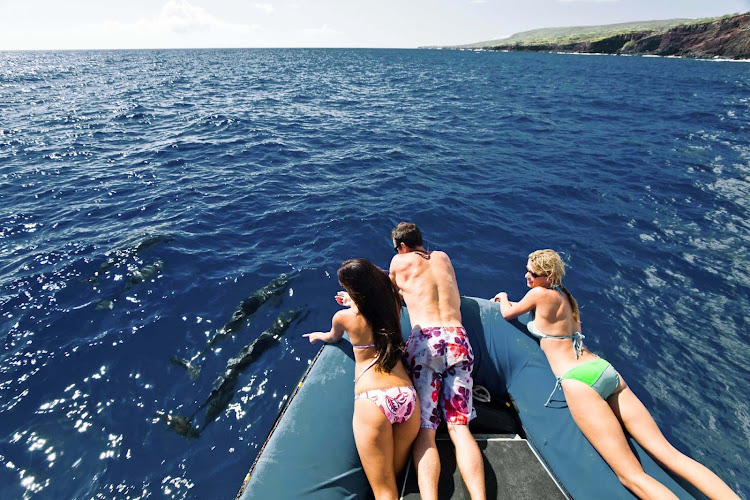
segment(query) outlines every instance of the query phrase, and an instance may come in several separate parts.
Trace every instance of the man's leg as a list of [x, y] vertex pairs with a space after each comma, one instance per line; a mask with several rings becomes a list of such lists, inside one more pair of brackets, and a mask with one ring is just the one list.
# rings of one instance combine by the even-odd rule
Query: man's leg
[[483, 459], [480, 450], [467, 425], [455, 425], [449, 424], [448, 429], [450, 437], [456, 449], [456, 458], [458, 467], [465, 484], [471, 496], [472, 500], [485, 499], [486, 495], [485, 481]]
[[467, 337], [457, 332], [446, 340], [450, 342], [446, 359], [452, 368], [444, 374], [442, 390], [442, 402], [445, 420], [448, 425], [449, 436], [455, 447], [457, 464], [462, 477], [472, 500], [485, 499], [486, 493], [483, 458], [476, 442], [470, 432], [468, 425], [474, 415], [472, 391], [473, 387], [473, 353]]
[[440, 472], [440, 460], [435, 441], [436, 430], [421, 427], [414, 443], [412, 455], [417, 474], [420, 495], [423, 500], [437, 500], [438, 484]]

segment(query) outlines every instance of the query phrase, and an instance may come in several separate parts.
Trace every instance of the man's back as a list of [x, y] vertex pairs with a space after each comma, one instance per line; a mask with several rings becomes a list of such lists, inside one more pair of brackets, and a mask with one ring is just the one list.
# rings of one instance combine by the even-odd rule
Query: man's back
[[435, 440], [436, 431], [441, 419], [448, 423], [449, 435], [456, 448], [457, 465], [473, 500], [486, 498], [482, 455], [467, 426], [474, 415], [472, 398], [473, 381], [472, 376], [474, 357], [465, 330], [461, 324], [460, 299], [455, 273], [449, 257], [443, 252], [425, 252], [421, 232], [415, 224], [401, 221], [390, 233], [396, 254], [390, 264], [390, 278], [399, 289], [408, 308], [412, 331], [405, 348], [405, 364], [421, 402], [420, 430], [413, 448], [413, 460], [417, 473], [420, 492], [423, 498], [437, 498], [440, 473], [440, 461]]
[[412, 327], [418, 326], [461, 326], [460, 297], [454, 270], [449, 257], [444, 252], [436, 251], [428, 253], [418, 250], [398, 254], [393, 257], [390, 267], [390, 276], [401, 292], [408, 308]]

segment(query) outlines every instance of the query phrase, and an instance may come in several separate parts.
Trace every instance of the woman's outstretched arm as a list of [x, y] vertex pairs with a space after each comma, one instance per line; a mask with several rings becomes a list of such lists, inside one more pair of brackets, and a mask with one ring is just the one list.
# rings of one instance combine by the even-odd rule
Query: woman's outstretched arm
[[329, 343], [335, 343], [340, 341], [345, 331], [344, 322], [344, 316], [350, 310], [343, 310], [336, 313], [333, 317], [331, 330], [327, 332], [314, 332], [302, 335], [308, 338], [311, 344], [312, 344], [320, 340]]
[[509, 302], [506, 292], [499, 292], [493, 299], [493, 301], [498, 302], [504, 319], [509, 320], [513, 319], [533, 309], [537, 306], [537, 298], [543, 290], [535, 288], [528, 291], [521, 301], [517, 302]]

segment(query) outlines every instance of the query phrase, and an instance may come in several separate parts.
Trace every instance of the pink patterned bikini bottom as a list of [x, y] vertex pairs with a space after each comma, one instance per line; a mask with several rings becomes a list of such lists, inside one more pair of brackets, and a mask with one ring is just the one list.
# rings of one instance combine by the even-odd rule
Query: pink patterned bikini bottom
[[367, 399], [375, 403], [381, 410], [391, 424], [402, 423], [409, 419], [413, 412], [416, 406], [417, 397], [416, 392], [413, 386], [404, 386], [402, 387], [395, 387], [366, 391], [355, 395], [355, 401], [359, 399]]

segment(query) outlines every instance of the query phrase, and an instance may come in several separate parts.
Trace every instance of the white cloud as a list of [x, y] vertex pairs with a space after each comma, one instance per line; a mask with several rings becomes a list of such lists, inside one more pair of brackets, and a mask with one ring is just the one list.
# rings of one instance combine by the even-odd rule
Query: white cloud
[[[102, 8], [88, 13], [85, 19], [76, 19], [74, 7], [62, 6], [36, 24], [9, 22], [0, 9], [0, 50], [114, 49], [229, 47], [267, 46], [278, 43], [272, 37], [274, 32], [265, 30], [259, 25], [237, 21], [243, 17], [229, 18], [218, 17], [208, 9], [197, 4], [198, 0], [161, 0], [146, 9], [138, 9], [140, 17], [127, 17], [126, 13], [117, 9]], [[20, 12], [14, 14], [16, 18], [31, 17], [31, 8], [27, 8], [28, 13]], [[51, 25], [50, 19], [59, 19]]]
[[483, 4], [487, 3], [487, 0], [470, 0], [469, 4]]
[[557, 0], [558, 2], [563, 3], [618, 3], [621, 1], [619, 0]]
[[155, 17], [141, 19], [134, 23], [123, 23], [119, 21], [106, 21], [93, 27], [100, 30], [108, 31], [112, 30], [125, 32], [144, 33], [161, 33], [168, 32], [180, 34], [187, 34], [199, 32], [216, 31], [242, 33], [248, 33], [260, 28], [256, 25], [250, 25], [230, 23], [217, 18], [203, 8], [191, 4], [186, 0], [169, 0]]
[[300, 39], [302, 44], [305, 46], [316, 47], [326, 47], [337, 46], [338, 41], [345, 34], [339, 31], [326, 24], [321, 25], [323, 26], [307, 28], [299, 31], [296, 38]]
[[318, 28], [310, 28], [304, 29], [304, 33], [310, 35], [319, 36], [323, 35], [328, 36], [338, 35], [340, 33], [330, 27], [327, 23]]
[[274, 9], [273, 5], [269, 3], [255, 3], [254, 6], [259, 9], [264, 11], [267, 15], [273, 13]]

